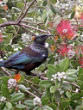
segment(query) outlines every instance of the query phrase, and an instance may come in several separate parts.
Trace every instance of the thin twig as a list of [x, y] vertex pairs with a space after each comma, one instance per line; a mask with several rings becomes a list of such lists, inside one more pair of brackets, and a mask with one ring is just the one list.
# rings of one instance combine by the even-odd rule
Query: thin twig
[[[21, 22], [21, 21], [26, 15], [31, 6], [35, 3], [33, 2], [36, 2], [36, 0], [33, 0], [30, 4], [26, 9], [23, 15], [19, 17], [21, 18], [18, 19], [18, 23]], [[25, 6], [26, 8], [26, 5]]]
[[[48, 78], [43, 76], [40, 74], [38, 74], [30, 72], [31, 73], [27, 75], [31, 76], [35, 77], [35, 76], [42, 80], [48, 80]], [[27, 74], [27, 73], [26, 72], [26, 74]]]
[[11, 73], [10, 73], [3, 67], [0, 68], [7, 74], [7, 75], [11, 77]]
[[31, 92], [27, 90], [26, 89], [26, 93], [27, 93], [34, 97], [39, 97], [37, 96]]
[[22, 23], [19, 23], [19, 27], [20, 26], [27, 28], [31, 28], [31, 29], [39, 31], [44, 33], [48, 33], [50, 32], [37, 28], [36, 28], [32, 26], [27, 25]]
[[17, 25], [19, 23], [15, 21], [10, 21], [0, 24], [0, 27], [4, 27], [12, 25]]
[[77, 87], [79, 89], [81, 88], [76, 84], [71, 82], [65, 81], [64, 82], [64, 83], [68, 84], [72, 84], [70, 85]]
[[32, 85], [29, 87], [35, 91], [35, 92], [41, 96], [43, 94], [39, 92], [38, 89], [37, 89]]
[[25, 79], [23, 80], [26, 81], [26, 82], [38, 87], [38, 85], [29, 80]]
[[13, 37], [10, 41], [10, 45], [12, 45], [15, 38], [16, 40], [17, 36], [17, 35], [20, 29], [20, 27], [17, 27], [17, 30], [15, 27], [15, 32]]
[[[5, 27], [11, 25], [18, 25], [21, 21], [26, 15], [31, 6], [33, 5], [36, 0], [33, 0], [30, 4], [26, 9], [24, 14], [23, 15], [21, 11], [21, 13], [19, 17], [18, 17], [16, 21], [10, 21], [0, 24], [0, 27]], [[27, 6], [25, 4], [23, 9]]]
[[21, 23], [18, 24], [16, 21], [10, 21], [8, 22], [7, 22], [0, 24], [0, 27], [4, 27], [12, 25], [22, 26], [22, 27], [31, 29], [39, 31], [45, 33], [51, 33], [49, 31], [41, 30], [43, 29], [36, 28], [32, 26], [31, 26]]
[[30, 31], [32, 29], [28, 29], [24, 27], [21, 27], [27, 32], [29, 32], [27, 33], [33, 36], [37, 36], [36, 35], [35, 33]]
[[[26, 0], [24, 1], [24, 6], [18, 18], [17, 18], [17, 21], [18, 23], [21, 22], [21, 19], [20, 19], [22, 15], [23, 16], [25, 8], [26, 9], [26, 4], [27, 4]], [[20, 20], [20, 21], [19, 21]]]
[[19, 24], [15, 21], [11, 21], [7, 22], [0, 24], [0, 27], [5, 27], [10, 25], [14, 25], [21, 26], [27, 28], [28, 28], [39, 31], [45, 33], [49, 33], [49, 32], [41, 29], [30, 26], [22, 23], [19, 23]]

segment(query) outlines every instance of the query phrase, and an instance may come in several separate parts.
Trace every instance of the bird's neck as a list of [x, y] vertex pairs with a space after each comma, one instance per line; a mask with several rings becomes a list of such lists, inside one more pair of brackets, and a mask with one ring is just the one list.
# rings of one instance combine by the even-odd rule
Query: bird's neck
[[33, 45], [37, 47], [45, 47], [45, 43], [44, 42], [42, 43], [38, 43], [34, 42]]
[[44, 45], [37, 43], [33, 43], [30, 47], [31, 49], [35, 51], [40, 53], [41, 51], [41, 53], [45, 51], [46, 50], [47, 50]]
[[41, 42], [38, 42], [36, 41], [32, 43], [35, 45], [39, 45], [44, 46], [45, 45], [45, 41]]

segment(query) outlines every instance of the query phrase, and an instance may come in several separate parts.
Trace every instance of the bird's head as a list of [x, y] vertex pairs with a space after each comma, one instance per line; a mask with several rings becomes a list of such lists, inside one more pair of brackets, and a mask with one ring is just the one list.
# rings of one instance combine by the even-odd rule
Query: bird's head
[[49, 35], [43, 34], [45, 35], [41, 35], [35, 36], [31, 39], [33, 39], [35, 43], [44, 45], [47, 38], [51, 36], [53, 35], [51, 35], [47, 34]]

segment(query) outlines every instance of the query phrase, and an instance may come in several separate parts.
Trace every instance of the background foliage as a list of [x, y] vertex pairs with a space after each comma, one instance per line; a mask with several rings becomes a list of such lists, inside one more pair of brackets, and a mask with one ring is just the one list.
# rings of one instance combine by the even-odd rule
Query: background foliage
[[37, 78], [39, 77], [26, 76], [25, 73], [21, 72], [17, 75], [15, 77], [14, 72], [15, 74], [14, 70], [9, 70], [2, 68], [0, 70], [0, 110], [83, 110], [83, 0], [28, 0], [0, 0], [0, 52], [1, 56], [0, 60], [5, 59], [6, 59], [12, 54], [20, 50], [26, 46], [27, 45], [31, 44], [32, 40], [31, 41], [31, 36], [41, 34], [51, 34], [56, 35], [52, 38], [49, 38], [47, 41], [49, 45], [48, 49], [49, 51], [49, 56], [46, 62], [39, 67], [33, 71], [37, 74], [40, 74], [46, 78], [44, 80]]

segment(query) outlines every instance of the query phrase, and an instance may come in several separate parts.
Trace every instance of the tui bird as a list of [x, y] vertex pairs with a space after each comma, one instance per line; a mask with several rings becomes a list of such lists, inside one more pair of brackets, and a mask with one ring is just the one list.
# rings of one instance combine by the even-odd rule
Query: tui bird
[[0, 67], [5, 67], [11, 69], [16, 69], [17, 71], [21, 71], [19, 70], [26, 72], [26, 74], [30, 75], [31, 74], [31, 70], [32, 70], [40, 65], [45, 61], [48, 56], [48, 50], [45, 46], [45, 42], [48, 37], [53, 35], [37, 35], [39, 36], [34, 36], [34, 40], [32, 44], [30, 46], [26, 47], [20, 51], [19, 51], [8, 58], [8, 60], [6, 60], [0, 61]]

